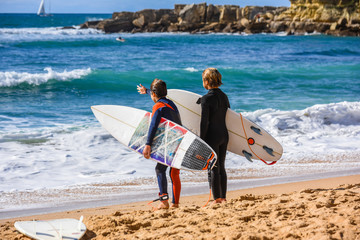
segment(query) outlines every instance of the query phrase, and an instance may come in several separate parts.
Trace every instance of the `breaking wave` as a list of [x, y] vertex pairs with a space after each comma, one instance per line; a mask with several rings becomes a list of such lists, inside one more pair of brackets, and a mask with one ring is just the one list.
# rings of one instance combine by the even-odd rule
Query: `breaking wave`
[[0, 72], [0, 87], [13, 87], [25, 83], [32, 85], [38, 85], [43, 84], [51, 80], [64, 81], [68, 81], [74, 79], [78, 79], [91, 73], [91, 68], [83, 69], [76, 69], [69, 71], [65, 70], [62, 72], [55, 71], [50, 67], [45, 68], [43, 73], [39, 73], [17, 72], [13, 71], [7, 72]]

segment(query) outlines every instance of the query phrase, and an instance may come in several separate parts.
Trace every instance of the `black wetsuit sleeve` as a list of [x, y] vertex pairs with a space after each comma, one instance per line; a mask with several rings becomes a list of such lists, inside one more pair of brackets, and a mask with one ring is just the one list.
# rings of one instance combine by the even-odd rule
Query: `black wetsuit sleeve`
[[200, 138], [204, 140], [205, 140], [205, 136], [206, 137], [209, 125], [210, 107], [208, 103], [206, 101], [204, 97], [201, 100], [201, 114], [200, 131]]

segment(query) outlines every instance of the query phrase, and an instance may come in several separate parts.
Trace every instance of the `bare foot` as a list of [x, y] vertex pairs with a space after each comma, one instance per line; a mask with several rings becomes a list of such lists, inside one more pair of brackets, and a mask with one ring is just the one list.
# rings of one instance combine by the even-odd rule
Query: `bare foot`
[[227, 202], [226, 198], [221, 198], [221, 203], [227, 203]]
[[222, 203], [221, 198], [217, 198], [219, 199], [215, 199], [211, 204], [211, 206], [221, 203]]
[[161, 201], [157, 207], [153, 207], [154, 212], [155, 211], [163, 209], [169, 209], [169, 205], [168, 200], [163, 200], [165, 201]]
[[172, 204], [170, 208], [179, 208], [179, 204]]

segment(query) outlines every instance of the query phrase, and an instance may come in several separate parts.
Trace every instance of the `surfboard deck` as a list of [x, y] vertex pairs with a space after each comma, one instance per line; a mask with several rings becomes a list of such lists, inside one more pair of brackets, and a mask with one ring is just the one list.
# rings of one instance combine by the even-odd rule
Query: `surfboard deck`
[[[228, 109], [226, 116], [226, 125], [228, 129], [229, 136], [228, 151], [244, 156], [249, 160], [253, 159], [258, 160], [262, 160], [266, 162], [275, 162], [279, 160], [283, 153], [283, 149], [280, 143], [261, 127], [253, 122], [247, 119], [239, 113], [232, 110]], [[184, 126], [194, 133], [199, 136], [200, 135], [201, 105], [199, 100], [202, 96], [195, 93], [183, 90], [173, 89], [169, 89], [167, 97], [175, 103], [179, 110], [183, 126]]]
[[[185, 128], [169, 120], [162, 118], [155, 135], [150, 156], [152, 160], [171, 167], [196, 171], [206, 170], [213, 167], [216, 161], [216, 154], [208, 144]], [[90, 107], [97, 119], [106, 130], [121, 143], [137, 153], [142, 154], [144, 148], [146, 143], [148, 131], [151, 120], [151, 113], [138, 109], [124, 106], [114, 105], [99, 105]]]
[[80, 220], [74, 219], [57, 219], [45, 221], [35, 220], [37, 221], [17, 221], [14, 225], [16, 229], [25, 235], [37, 240], [55, 240], [64, 239], [75, 240], [79, 239], [84, 235], [86, 231], [86, 227], [81, 218]]

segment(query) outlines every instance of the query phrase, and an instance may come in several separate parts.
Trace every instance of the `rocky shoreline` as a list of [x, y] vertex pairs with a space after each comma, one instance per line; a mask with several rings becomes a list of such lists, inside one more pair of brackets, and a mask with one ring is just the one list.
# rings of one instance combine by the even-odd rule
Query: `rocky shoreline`
[[130, 33], [147, 32], [178, 32], [201, 33], [245, 33], [249, 34], [264, 33], [273, 33], [284, 32], [288, 35], [300, 35], [316, 33], [339, 36], [360, 36], [360, 0], [290, 0], [292, 6], [288, 7], [270, 7], [248, 6], [242, 7], [234, 5], [214, 5], [205, 3], [188, 5], [182, 4], [175, 4], [174, 9], [147, 9], [136, 12], [114, 12], [111, 19], [107, 19], [100, 21], [89, 21], [81, 24], [80, 28], [93, 28], [101, 30], [107, 33], [111, 33], [126, 32]]

